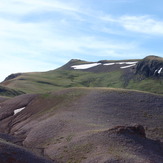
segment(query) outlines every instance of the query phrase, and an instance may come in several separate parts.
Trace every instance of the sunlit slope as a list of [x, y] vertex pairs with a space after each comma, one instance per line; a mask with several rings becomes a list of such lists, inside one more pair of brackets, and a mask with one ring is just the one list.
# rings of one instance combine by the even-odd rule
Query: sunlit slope
[[[125, 88], [139, 90], [156, 93], [163, 94], [163, 87], [162, 72], [163, 63], [161, 59], [156, 58], [157, 62], [155, 62], [155, 58], [151, 57], [148, 57], [143, 60], [133, 60], [113, 61], [109, 61], [105, 60], [97, 62], [88, 62], [80, 60], [72, 60], [60, 68], [58, 69], [46, 72], [24, 73], [17, 75], [8, 79], [4, 81], [1, 85], [11, 88], [20, 90], [27, 93], [38, 93], [72, 87], [104, 87], [121, 88]], [[149, 73], [151, 71], [152, 76], [147, 76], [146, 73]], [[151, 65], [155, 66], [151, 68]]]
[[4, 85], [7, 87], [12, 88], [16, 88], [27, 93], [39, 93], [44, 92], [61, 89], [63, 88], [76, 87], [115, 87], [119, 88], [123, 87], [123, 83], [120, 79], [121, 73], [120, 71], [103, 73], [98, 73], [86, 72], [74, 70], [58, 70], [54, 71], [39, 73], [33, 73], [23, 74], [20, 76], [12, 80], [3, 83], [2, 85]]

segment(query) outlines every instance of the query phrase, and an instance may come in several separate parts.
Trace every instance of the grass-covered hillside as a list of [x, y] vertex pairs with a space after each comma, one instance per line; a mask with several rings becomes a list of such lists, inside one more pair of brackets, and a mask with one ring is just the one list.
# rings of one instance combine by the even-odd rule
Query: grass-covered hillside
[[[121, 88], [134, 89], [156, 93], [163, 94], [163, 81], [162, 76], [163, 70], [162, 72], [163, 63], [162, 59], [158, 57], [151, 57], [151, 56], [141, 60], [130, 60], [112, 61], [104, 60], [97, 62], [88, 62], [80, 60], [72, 60], [60, 68], [58, 69], [46, 72], [25, 73], [14, 75], [10, 75], [5, 81], [0, 84], [6, 87], [19, 90], [28, 93], [41, 93], [49, 91], [59, 90], [64, 88], [77, 87], [100, 87]], [[146, 76], [145, 74], [151, 71], [156, 75]], [[153, 64], [157, 60], [157, 64]]]

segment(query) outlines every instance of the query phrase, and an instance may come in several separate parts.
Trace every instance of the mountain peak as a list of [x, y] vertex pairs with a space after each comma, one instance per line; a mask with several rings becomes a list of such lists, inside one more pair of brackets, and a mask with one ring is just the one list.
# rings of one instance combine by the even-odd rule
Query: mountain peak
[[162, 60], [163, 62], [163, 58], [158, 56], [152, 55], [148, 55], [150, 56], [147, 56], [143, 59], [146, 60]]

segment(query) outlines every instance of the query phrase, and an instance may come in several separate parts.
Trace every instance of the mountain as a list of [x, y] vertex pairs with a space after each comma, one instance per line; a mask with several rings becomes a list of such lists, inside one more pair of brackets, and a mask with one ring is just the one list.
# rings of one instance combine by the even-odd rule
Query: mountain
[[96, 62], [89, 62], [81, 60], [73, 59], [68, 62], [68, 63], [57, 69], [45, 72], [22, 73], [20, 74], [12, 74], [5, 79], [1, 84], [1, 86], [7, 87], [11, 89], [15, 89], [27, 93], [44, 93], [50, 91], [60, 90], [64, 88], [77, 87], [102, 87], [121, 88], [132, 89], [151, 92], [156, 93], [163, 94], [163, 84], [162, 80], [163, 70], [162, 72], [163, 64], [163, 59], [159, 57], [155, 56], [149, 56], [141, 60], [136, 59], [134, 60], [123, 60], [115, 61], [103, 60]]
[[[19, 73], [10, 75], [0, 84], [2, 89], [7, 90], [3, 95], [1, 90], [0, 103], [0, 162], [5, 163], [30, 163], [34, 162], [43, 163], [134, 163], [163, 163], [163, 73], [163, 59], [156, 56], [149, 56], [142, 59], [114, 61], [107, 60], [103, 60], [96, 62], [89, 62], [77, 59], [73, 59], [58, 69], [45, 72]], [[20, 94], [9, 94], [11, 90]]]

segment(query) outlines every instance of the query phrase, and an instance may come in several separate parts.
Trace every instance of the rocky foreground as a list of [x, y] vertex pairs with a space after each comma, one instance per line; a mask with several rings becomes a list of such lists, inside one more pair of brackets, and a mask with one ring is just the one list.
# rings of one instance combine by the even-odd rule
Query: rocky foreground
[[132, 91], [120, 89], [98, 88], [73, 88], [44, 94], [28, 94], [9, 99], [2, 98], [0, 105], [0, 138], [0, 156], [0, 162], [6, 162], [6, 160], [14, 163], [18, 163], [26, 160], [26, 162], [66, 162], [101, 163], [105, 162], [110, 163], [114, 162], [137, 163], [159, 163], [163, 162], [163, 130], [162, 126], [163, 122], [163, 96], [136, 91]]

